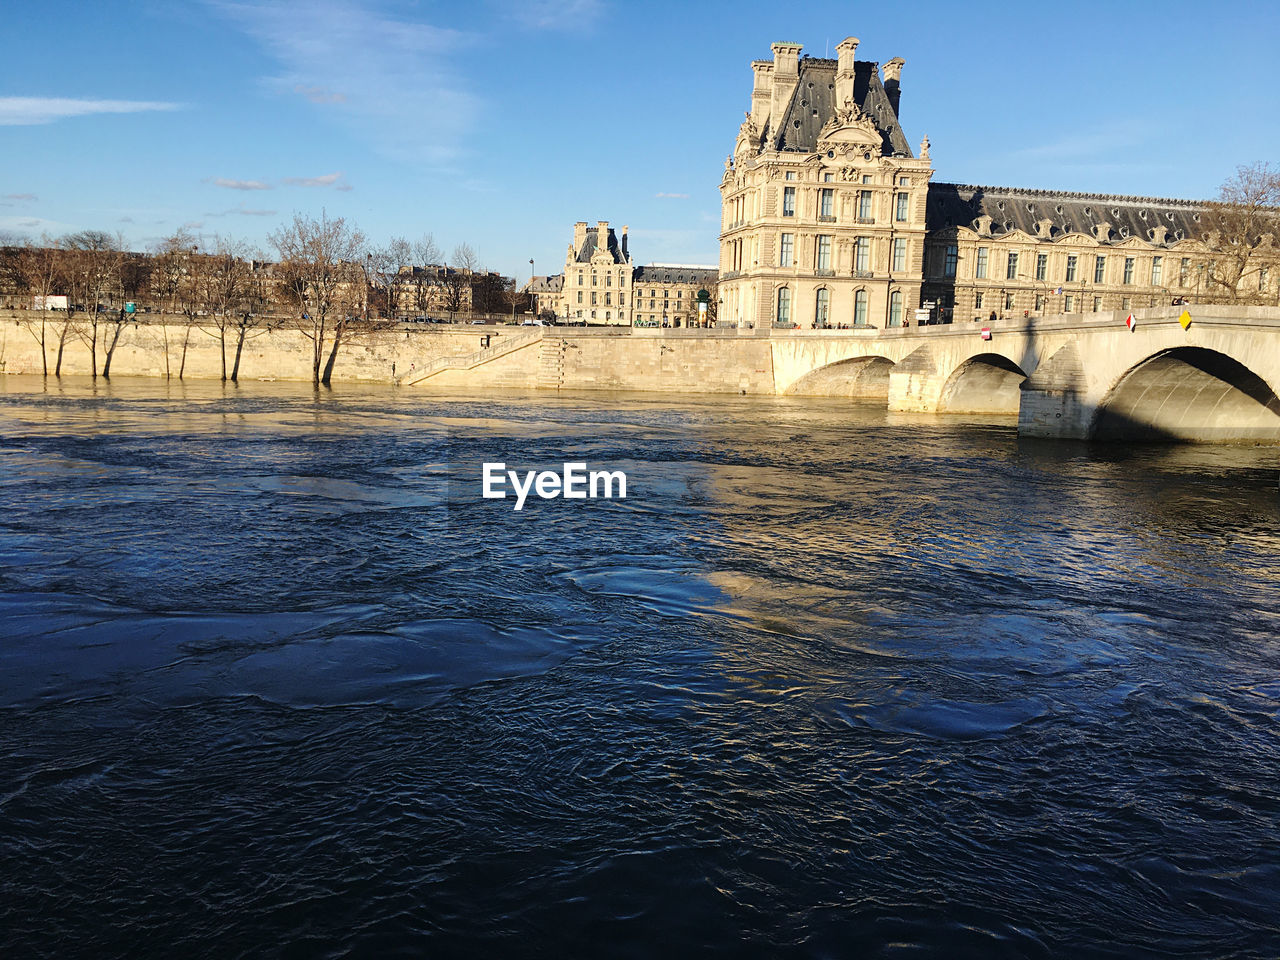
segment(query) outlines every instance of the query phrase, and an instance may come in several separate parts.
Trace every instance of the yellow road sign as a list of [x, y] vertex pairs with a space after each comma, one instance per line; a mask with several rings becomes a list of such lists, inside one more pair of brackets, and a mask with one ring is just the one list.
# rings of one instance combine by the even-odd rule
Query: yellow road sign
[[1188, 310], [1184, 310], [1179, 317], [1179, 321], [1184, 330], [1188, 328], [1192, 322], [1192, 318]]

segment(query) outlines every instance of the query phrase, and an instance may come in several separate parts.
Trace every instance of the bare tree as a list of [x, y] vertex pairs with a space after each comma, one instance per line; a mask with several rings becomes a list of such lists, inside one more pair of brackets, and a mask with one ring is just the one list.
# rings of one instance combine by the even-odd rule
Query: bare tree
[[[349, 311], [356, 305], [355, 292], [364, 284], [360, 263], [364, 250], [364, 235], [342, 218], [330, 219], [323, 215], [319, 221], [301, 214], [295, 214], [293, 221], [271, 235], [270, 240], [286, 265], [287, 287], [301, 309], [299, 329], [313, 344], [313, 383], [329, 385], [338, 351], [352, 325]], [[325, 357], [326, 343], [329, 347], [327, 361]]]
[[[68, 261], [71, 290], [79, 306], [84, 306], [85, 317], [77, 324], [76, 333], [90, 349], [91, 375], [98, 376], [97, 357], [100, 330], [104, 325], [104, 316], [99, 309], [104, 306], [110, 310], [111, 300], [118, 289], [121, 252], [117, 239], [102, 231], [87, 230], [64, 237], [61, 244], [69, 253]], [[73, 315], [74, 309], [68, 309], [68, 319]], [[102, 303], [104, 296], [108, 301], [107, 305]], [[58, 366], [60, 370], [61, 348]]]
[[1201, 240], [1208, 258], [1205, 277], [1210, 298], [1228, 302], [1255, 301], [1265, 298], [1269, 271], [1274, 271], [1280, 258], [1276, 245], [1280, 238], [1280, 172], [1265, 162], [1238, 167], [1236, 173], [1222, 185], [1217, 199], [1209, 204], [1201, 219]]
[[[179, 315], [184, 288], [187, 284], [189, 265], [196, 247], [194, 237], [184, 231], [180, 231], [162, 240], [153, 249], [152, 288], [161, 299], [163, 309], [171, 316]], [[165, 322], [161, 324], [165, 363], [165, 371], [167, 380], [171, 375], [169, 341], [168, 334], [169, 324]], [[185, 345], [182, 353], [185, 360]], [[186, 331], [189, 337], [189, 325]]]
[[38, 328], [34, 321], [28, 321], [28, 329], [40, 345], [42, 361], [42, 375], [48, 376], [47, 347], [47, 331], [50, 300], [62, 282], [60, 256], [57, 241], [44, 236], [39, 243], [30, 240], [17, 250], [12, 262], [15, 280], [34, 297], [33, 307], [39, 306]]
[[275, 326], [270, 315], [270, 300], [266, 277], [261, 270], [255, 268], [250, 270], [249, 278], [245, 286], [243, 299], [234, 324], [236, 339], [234, 359], [230, 377], [232, 382], [237, 382], [245, 342], [270, 331]]
[[394, 318], [398, 312], [398, 290], [401, 268], [412, 265], [412, 248], [408, 241], [401, 237], [395, 237], [384, 247], [369, 249], [365, 259], [367, 280], [370, 288], [376, 295], [376, 311], [381, 315]]
[[248, 260], [248, 246], [242, 242], [223, 237], [216, 237], [214, 252], [205, 256], [201, 265], [207, 315], [202, 331], [219, 341], [221, 362], [221, 378], [224, 382], [228, 379], [227, 362], [227, 335], [229, 330], [239, 324], [243, 313], [241, 309], [247, 290], [251, 266]]

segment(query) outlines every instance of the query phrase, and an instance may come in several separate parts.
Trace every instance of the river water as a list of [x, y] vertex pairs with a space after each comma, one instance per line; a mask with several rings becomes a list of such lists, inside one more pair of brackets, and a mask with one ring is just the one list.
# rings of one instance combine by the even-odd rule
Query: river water
[[[905, 416], [845, 401], [655, 395], [445, 397], [380, 387], [313, 393], [307, 385], [64, 381], [7, 376], [0, 389], [0, 956], [277, 956], [1280, 957], [1280, 450], [1242, 447], [1120, 448], [1018, 440], [1010, 421]], [[628, 499], [499, 501], [480, 497], [480, 464], [500, 460], [527, 470], [576, 460], [628, 472]]]

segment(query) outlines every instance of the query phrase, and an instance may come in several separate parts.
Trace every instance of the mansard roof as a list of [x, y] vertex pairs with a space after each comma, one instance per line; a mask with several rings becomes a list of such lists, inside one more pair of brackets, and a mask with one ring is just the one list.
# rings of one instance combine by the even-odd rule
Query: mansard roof
[[652, 264], [636, 267], [633, 271], [633, 283], [681, 283], [698, 284], [702, 286], [715, 285], [718, 281], [718, 268], [661, 264]]
[[[819, 133], [835, 113], [835, 77], [838, 61], [834, 59], [804, 57], [799, 60], [800, 79], [781, 121], [776, 124], [771, 121], [765, 137], [767, 148], [810, 153], [816, 152]], [[913, 157], [895, 111], [881, 81], [877, 62], [856, 61], [853, 98], [860, 110], [871, 118], [882, 137], [884, 154]]]
[[1172, 243], [1198, 234], [1200, 216], [1207, 208], [1203, 202], [1177, 199], [1037, 190], [1011, 187], [983, 186], [934, 182], [928, 186], [926, 222], [929, 231], [959, 226], [975, 230], [978, 217], [991, 217], [991, 235], [998, 237], [1020, 230], [1034, 237], [1038, 236], [1037, 221], [1051, 220], [1049, 239], [1055, 239], [1069, 232], [1095, 237], [1095, 225], [1110, 224], [1110, 240], [1119, 241], [1132, 237], [1153, 242], [1156, 227], [1166, 227], [1165, 242]]
[[[588, 228], [585, 239], [577, 253], [576, 262], [584, 263], [590, 261], [597, 248], [597, 230], [593, 228]], [[612, 256], [614, 264], [622, 264], [629, 262], [620, 249], [614, 228], [608, 228], [607, 239], [608, 251]]]
[[564, 275], [558, 274], [549, 276], [534, 276], [526, 285], [526, 291], [530, 293], [554, 293], [559, 292], [563, 289]]

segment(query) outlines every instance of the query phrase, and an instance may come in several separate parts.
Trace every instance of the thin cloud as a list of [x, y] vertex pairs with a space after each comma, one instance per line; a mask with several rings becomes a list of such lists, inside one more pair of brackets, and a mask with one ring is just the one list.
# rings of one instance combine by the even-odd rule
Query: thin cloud
[[289, 177], [284, 178], [282, 182], [289, 185], [308, 187], [327, 187], [337, 185], [343, 176], [342, 172], [328, 174], [309, 178]]
[[5, 195], [4, 199], [14, 201], [34, 201], [38, 199], [37, 195], [30, 193], [12, 193]]
[[322, 87], [309, 87], [299, 84], [294, 86], [294, 92], [303, 96], [310, 102], [319, 104], [328, 103], [341, 103], [347, 101], [345, 94], [332, 91]]
[[255, 209], [250, 209], [240, 207], [219, 211], [210, 211], [203, 214], [204, 218], [210, 218], [236, 215], [257, 216], [273, 216], [277, 214], [277, 210]]
[[256, 180], [239, 180], [219, 177], [206, 180], [221, 188], [246, 191], [257, 190], [267, 190], [272, 189], [271, 185], [262, 181]]
[[0, 97], [0, 125], [34, 125], [47, 124], [68, 118], [104, 114], [128, 114], [146, 112], [181, 110], [182, 105], [168, 102], [36, 97]]
[[325, 115], [346, 125], [357, 138], [373, 144], [375, 149], [398, 160], [444, 162], [456, 156], [480, 108], [476, 98], [464, 90], [464, 59], [475, 42], [470, 35], [430, 24], [394, 18], [373, 7], [369, 0], [321, 0], [300, 13], [297, 4], [280, 0], [208, 0], [265, 51], [278, 64], [279, 72], [265, 81], [281, 93], [328, 96], [337, 90], [345, 100], [327, 99]]
[[690, 195], [687, 193], [659, 192], [653, 196], [660, 199], [689, 199]]
[[550, 29], [572, 31], [592, 26], [603, 11], [604, 5], [600, 0], [513, 0], [497, 0], [496, 5], [500, 11], [528, 28], [542, 30]]

